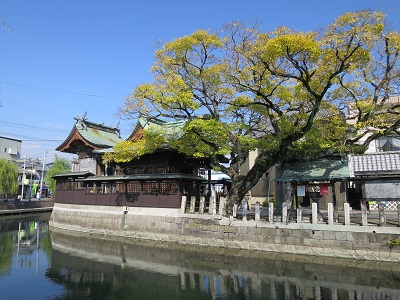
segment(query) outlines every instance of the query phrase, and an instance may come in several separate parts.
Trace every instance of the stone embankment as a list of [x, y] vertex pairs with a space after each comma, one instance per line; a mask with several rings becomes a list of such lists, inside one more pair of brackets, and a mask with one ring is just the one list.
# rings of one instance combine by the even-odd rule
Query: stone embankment
[[36, 199], [28, 200], [15, 200], [13, 199], [1, 200], [0, 205], [0, 216], [5, 215], [10, 215], [30, 213], [44, 212], [48, 211], [52, 211], [54, 204], [54, 200], [48, 198], [44, 198], [40, 200]]
[[180, 209], [135, 208], [63, 204], [55, 203], [50, 220], [50, 227], [105, 236], [168, 242], [190, 245], [200, 245], [210, 247], [220, 247], [230, 249], [239, 249], [255, 251], [262, 251], [320, 257], [339, 258], [376, 261], [400, 262], [400, 229], [396, 227], [368, 226], [333, 224], [291, 223], [258, 221], [252, 220], [247, 221], [223, 217], [219, 215], [182, 214]]

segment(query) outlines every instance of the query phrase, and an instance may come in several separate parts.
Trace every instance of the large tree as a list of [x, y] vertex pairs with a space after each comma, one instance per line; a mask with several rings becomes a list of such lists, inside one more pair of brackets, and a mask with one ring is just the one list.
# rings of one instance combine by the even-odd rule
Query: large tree
[[[139, 85], [131, 96], [127, 98], [121, 111], [126, 117], [154, 116], [187, 122], [180, 132], [148, 130], [141, 140], [117, 144], [114, 154], [105, 156], [105, 160], [126, 161], [151, 151], [166, 143], [172, 148], [193, 156], [210, 158], [212, 166], [223, 171], [232, 178], [232, 187], [228, 195], [230, 203], [239, 201], [257, 182], [265, 171], [276, 164], [291, 159], [313, 159], [334, 151], [345, 153], [351, 145], [361, 141], [361, 135], [369, 134], [371, 127], [381, 134], [398, 129], [398, 107], [384, 108], [382, 100], [389, 97], [398, 81], [399, 34], [395, 32], [384, 33], [384, 15], [378, 12], [363, 11], [343, 14], [321, 32], [298, 32], [281, 26], [272, 32], [261, 32], [254, 27], [247, 27], [240, 23], [232, 23], [217, 35], [203, 29], [165, 44], [156, 53], [156, 59], [152, 69], [155, 81], [151, 83]], [[247, 174], [240, 174], [240, 166], [247, 160], [249, 151], [258, 149], [258, 155], [253, 166]], [[344, 117], [350, 100], [358, 110], [351, 130]], [[222, 163], [220, 156], [229, 158], [229, 165]]]
[[57, 156], [56, 156], [52, 166], [46, 173], [45, 177], [45, 181], [49, 187], [49, 188], [52, 192], [52, 197], [56, 196], [55, 195], [56, 189], [56, 180], [52, 178], [53, 176], [71, 171], [70, 162], [65, 158], [61, 158]]
[[3, 158], [1, 159], [0, 160], [0, 191], [1, 195], [7, 197], [10, 195], [16, 194], [18, 190], [18, 167], [11, 161], [10, 161]]

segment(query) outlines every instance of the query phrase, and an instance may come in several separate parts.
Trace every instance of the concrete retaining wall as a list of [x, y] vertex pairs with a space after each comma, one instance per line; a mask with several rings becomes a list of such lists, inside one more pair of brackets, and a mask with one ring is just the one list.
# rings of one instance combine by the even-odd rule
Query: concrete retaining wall
[[247, 221], [241, 221], [226, 218], [216, 215], [205, 215], [181, 214], [179, 209], [132, 208], [97, 206], [60, 204], [55, 203], [50, 220], [50, 226], [62, 229], [95, 234], [113, 236], [196, 245], [234, 249], [254, 250], [325, 257], [334, 257], [381, 261], [393, 261], [400, 262], [400, 247], [389, 248], [388, 242], [400, 238], [400, 229], [395, 227], [357, 226], [309, 224], [297, 223], [290, 224]]

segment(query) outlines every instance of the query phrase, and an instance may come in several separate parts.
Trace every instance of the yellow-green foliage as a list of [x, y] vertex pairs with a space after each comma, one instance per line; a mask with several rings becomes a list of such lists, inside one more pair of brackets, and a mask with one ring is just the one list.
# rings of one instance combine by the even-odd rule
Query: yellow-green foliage
[[17, 182], [18, 176], [18, 167], [12, 162], [8, 160], [4, 159], [0, 159], [0, 194], [6, 196], [11, 195], [17, 192], [18, 188], [18, 184]]
[[8, 235], [0, 235], [0, 270], [5, 271], [11, 269], [12, 262], [12, 258], [13, 242], [12, 236], [7, 234]]
[[387, 244], [391, 249], [396, 247], [400, 247], [400, 238], [395, 238], [397, 239], [389, 239], [387, 242]]
[[166, 132], [159, 129], [151, 128], [147, 130], [143, 130], [143, 137], [137, 139], [133, 141], [124, 141], [116, 144], [114, 148], [114, 153], [105, 153], [103, 156], [103, 162], [105, 163], [111, 161], [122, 162], [126, 162], [140, 157], [146, 154], [152, 153], [163, 146], [166, 146], [168, 141]]
[[[344, 14], [327, 27], [319, 31], [299, 32], [286, 27], [280, 27], [271, 32], [261, 32], [234, 22], [227, 30], [214, 34], [206, 30], [200, 30], [165, 44], [157, 51], [152, 69], [154, 81], [137, 87], [133, 95], [126, 99], [122, 112], [129, 116], [137, 114], [149, 115], [187, 122], [179, 134], [157, 131], [146, 131], [142, 139], [116, 145], [114, 154], [104, 155], [105, 160], [127, 161], [155, 151], [159, 147], [167, 146], [195, 157], [212, 157], [227, 156], [232, 163], [227, 170], [233, 176], [239, 175], [239, 166], [245, 162], [248, 151], [258, 149], [259, 156], [254, 168], [267, 168], [286, 159], [316, 158], [328, 152], [346, 152], [353, 146], [354, 132], [359, 129], [393, 130], [398, 112], [385, 112], [373, 96], [390, 94], [396, 86], [400, 40], [398, 32], [384, 32], [384, 14], [377, 12], [364, 11]], [[359, 114], [355, 120], [354, 131], [344, 120], [345, 107], [348, 102], [354, 103]], [[257, 175], [266, 171], [261, 169], [249, 180], [258, 181]], [[246, 180], [233, 180], [247, 186]], [[387, 67], [388, 60], [393, 68]]]

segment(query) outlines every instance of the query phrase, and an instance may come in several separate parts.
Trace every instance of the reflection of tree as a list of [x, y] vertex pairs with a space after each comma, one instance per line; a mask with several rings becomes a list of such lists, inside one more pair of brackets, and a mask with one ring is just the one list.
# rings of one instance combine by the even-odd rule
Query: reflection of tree
[[11, 269], [12, 263], [13, 240], [11, 235], [0, 235], [0, 270], [1, 272], [6, 271]]
[[40, 242], [40, 246], [43, 251], [47, 256], [49, 261], [51, 261], [52, 255], [52, 249], [51, 238], [49, 230], [46, 230], [44, 235], [41, 239]]

